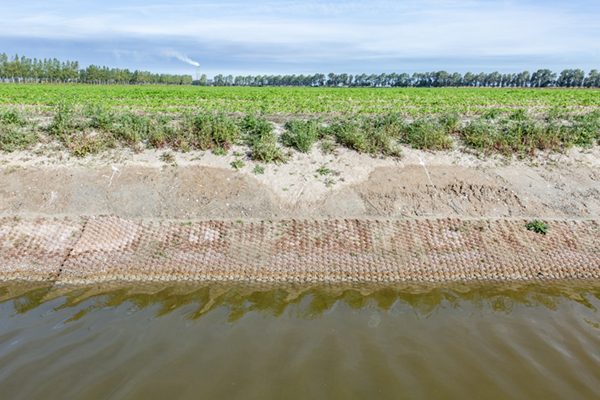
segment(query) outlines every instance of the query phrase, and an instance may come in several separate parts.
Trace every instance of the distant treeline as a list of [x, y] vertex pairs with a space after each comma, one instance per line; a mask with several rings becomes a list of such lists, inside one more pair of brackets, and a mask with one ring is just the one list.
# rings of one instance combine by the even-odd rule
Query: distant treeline
[[527, 71], [516, 73], [502, 74], [498, 72], [474, 74], [468, 71], [465, 75], [443, 71], [410, 74], [406, 73], [392, 73], [351, 75], [344, 73], [340, 74], [288, 75], [226, 76], [219, 74], [210, 82], [204, 74], [199, 80], [194, 81], [191, 75], [154, 74], [146, 71], [112, 68], [91, 65], [86, 68], [80, 68], [78, 62], [62, 62], [56, 59], [31, 59], [17, 55], [10, 57], [3, 52], [0, 56], [0, 81], [15, 83], [21, 82], [34, 83], [50, 82], [100, 84], [153, 84], [233, 86], [283, 86], [316, 87], [321, 86], [336, 87], [340, 86], [357, 87], [575, 87], [600, 87], [600, 73], [595, 69], [591, 70], [587, 76], [582, 69], [565, 69], [559, 74], [547, 69], [541, 69], [531, 73]]
[[532, 73], [527, 71], [511, 74], [502, 74], [498, 72], [474, 74], [468, 71], [464, 76], [458, 72], [450, 73], [443, 71], [410, 74], [402, 73], [361, 75], [339, 74], [330, 73], [326, 76], [322, 74], [308, 75], [292, 75], [236, 76], [238, 77], [218, 75], [214, 77], [213, 85], [218, 86], [321, 86], [336, 87], [340, 86], [359, 87], [517, 87], [600, 87], [600, 74], [595, 68], [586, 76], [584, 71], [577, 69], [565, 69], [559, 75], [548, 69], [541, 69]]
[[0, 56], [0, 82], [13, 82], [40, 83], [44, 82], [55, 83], [118, 84], [170, 84], [179, 85], [192, 84], [192, 75], [154, 74], [150, 72], [136, 70], [132, 72], [127, 69], [111, 68], [91, 65], [81, 70], [78, 62], [62, 62], [56, 59], [32, 59], [17, 56], [9, 57], [4, 52]]

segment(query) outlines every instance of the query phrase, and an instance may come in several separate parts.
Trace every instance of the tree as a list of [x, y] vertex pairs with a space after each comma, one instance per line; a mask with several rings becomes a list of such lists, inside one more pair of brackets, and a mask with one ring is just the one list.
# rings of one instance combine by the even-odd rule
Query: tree
[[592, 69], [594, 70], [591, 70], [588, 76], [585, 81], [585, 86], [588, 87], [600, 87], [600, 74], [597, 69]]
[[556, 78], [557, 74], [552, 72], [548, 69], [540, 69], [532, 74], [530, 82], [532, 87], [548, 87], [554, 85]]

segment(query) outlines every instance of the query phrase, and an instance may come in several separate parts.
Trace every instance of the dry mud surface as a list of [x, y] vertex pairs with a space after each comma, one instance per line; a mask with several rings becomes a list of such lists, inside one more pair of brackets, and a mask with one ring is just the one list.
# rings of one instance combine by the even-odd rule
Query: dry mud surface
[[[256, 164], [244, 156], [217, 156], [207, 152], [180, 154], [169, 164], [160, 161], [160, 152], [147, 151], [139, 155], [122, 151], [91, 158], [62, 160], [15, 153], [5, 157], [0, 172], [0, 280], [24, 279], [79, 283], [106, 280], [174, 280], [315, 281], [401, 281], [406, 280], [537, 279], [599, 276], [600, 155], [597, 150], [571, 150], [569, 154], [540, 155], [524, 161], [477, 157], [458, 152], [430, 153], [406, 149], [401, 160], [376, 158], [341, 149], [335, 155], [324, 155], [316, 150], [309, 155], [295, 154], [288, 164], [266, 166], [262, 176], [251, 173]], [[525, 223], [535, 218], [547, 221], [551, 228], [548, 236], [526, 231]], [[247, 166], [235, 171], [229, 164], [236, 159], [243, 159]]]

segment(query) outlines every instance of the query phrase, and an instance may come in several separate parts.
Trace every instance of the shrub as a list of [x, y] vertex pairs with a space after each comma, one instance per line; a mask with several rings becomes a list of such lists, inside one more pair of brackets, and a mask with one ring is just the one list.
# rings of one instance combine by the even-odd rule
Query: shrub
[[480, 117], [483, 119], [491, 120], [496, 119], [500, 117], [502, 113], [499, 109], [493, 108], [488, 110]]
[[251, 150], [252, 158], [258, 161], [272, 163], [287, 162], [282, 150], [277, 144], [277, 138], [274, 132], [273, 126], [263, 118], [259, 118], [253, 115], [247, 115], [240, 123], [240, 127], [245, 134], [247, 142]]
[[390, 114], [379, 117], [366, 117], [350, 119], [335, 123], [330, 126], [327, 132], [337, 138], [338, 142], [361, 153], [366, 152], [372, 154], [379, 154], [395, 156], [401, 156], [401, 151], [397, 143], [402, 134], [402, 130], [403, 122], [394, 114]]
[[274, 129], [273, 127], [266, 119], [257, 117], [255, 115], [249, 114], [244, 117], [240, 123], [240, 127], [243, 132], [252, 138], [261, 137], [267, 136], [272, 134]]
[[438, 123], [445, 128], [448, 133], [458, 133], [461, 127], [461, 122], [460, 115], [456, 112], [453, 113], [449, 113], [442, 116], [438, 119]]
[[200, 113], [200, 114], [186, 118], [179, 130], [174, 132], [172, 139], [168, 142], [176, 147], [181, 147], [184, 143], [190, 148], [204, 150], [219, 148], [227, 149], [240, 138], [240, 133], [239, 129], [233, 120], [223, 113], [216, 114], [205, 112]]
[[251, 147], [252, 158], [258, 161], [269, 163], [285, 163], [287, 160], [283, 153], [281, 148], [277, 146], [276, 142], [267, 138], [268, 139], [255, 140]]
[[75, 120], [75, 115], [72, 103], [61, 101], [55, 105], [55, 114], [53, 120], [47, 129], [48, 133], [54, 136], [62, 138], [66, 140], [67, 137], [72, 134], [74, 130], [78, 129], [79, 127]]
[[136, 144], [140, 141], [149, 138], [150, 134], [160, 129], [161, 124], [157, 121], [152, 121], [151, 118], [136, 115], [129, 112], [115, 115], [111, 131], [116, 139], [121, 142], [128, 145], [132, 145]]
[[454, 129], [454, 122], [446, 124], [440, 124], [439, 121], [429, 118], [423, 118], [416, 120], [410, 124], [407, 125], [404, 139], [404, 143], [412, 145], [412, 147], [419, 149], [432, 150], [440, 150], [451, 149], [453, 146], [453, 140], [450, 134], [452, 129]]
[[572, 128], [575, 144], [580, 146], [589, 147], [594, 145], [600, 142], [600, 113], [596, 111], [584, 115], [576, 116], [573, 119]]
[[471, 121], [465, 128], [461, 130], [461, 134], [467, 146], [487, 152], [499, 152], [507, 155], [515, 153], [522, 154], [533, 154], [536, 149], [545, 150], [560, 150], [572, 146], [575, 142], [573, 130], [568, 127], [552, 123], [540, 123], [532, 121], [518, 121], [514, 122], [506, 120], [499, 121], [495, 123], [483, 120]]
[[105, 132], [110, 132], [113, 126], [114, 120], [115, 117], [113, 113], [101, 105], [88, 109], [88, 114], [91, 118], [89, 125], [91, 128], [99, 130]]
[[324, 130], [323, 127], [319, 126], [316, 121], [311, 121], [291, 120], [285, 124], [286, 131], [283, 136], [283, 141], [286, 146], [297, 148], [300, 152], [307, 153], [311, 151], [313, 144], [321, 138]]
[[361, 153], [366, 152], [369, 147], [368, 140], [358, 120], [347, 120], [345, 121], [337, 122], [330, 125], [327, 131], [337, 138], [338, 142]]

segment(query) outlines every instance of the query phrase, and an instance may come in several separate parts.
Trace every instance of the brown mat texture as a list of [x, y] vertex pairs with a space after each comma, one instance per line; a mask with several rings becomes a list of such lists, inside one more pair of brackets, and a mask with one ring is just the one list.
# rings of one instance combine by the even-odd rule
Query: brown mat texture
[[492, 279], [496, 280], [600, 277], [600, 227], [597, 221], [547, 221], [551, 228], [546, 235], [527, 230], [525, 220], [465, 220], [443, 219], [421, 220], [338, 220], [317, 221], [297, 220], [248, 222], [218, 221], [190, 222], [134, 222], [110, 216], [89, 218], [84, 226], [77, 220], [2, 221], [0, 229], [1, 254], [0, 279], [51, 280], [67, 283], [83, 283], [113, 280], [158, 281], [175, 280], [224, 280], [266, 282], [422, 281], [429, 282]]

